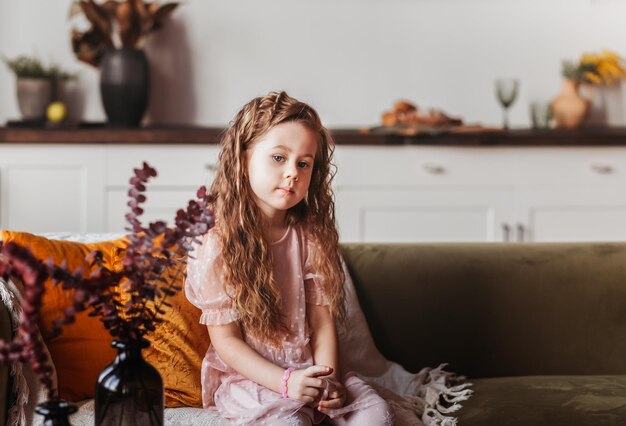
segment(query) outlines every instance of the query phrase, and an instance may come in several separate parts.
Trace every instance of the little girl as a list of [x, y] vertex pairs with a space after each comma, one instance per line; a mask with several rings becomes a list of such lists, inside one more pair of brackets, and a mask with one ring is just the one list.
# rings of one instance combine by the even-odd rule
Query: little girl
[[189, 259], [185, 288], [188, 299], [202, 311], [200, 322], [207, 325], [211, 343], [202, 365], [203, 404], [205, 408], [215, 406], [222, 416], [237, 424], [310, 425], [327, 420], [336, 425], [392, 425], [393, 417], [388, 405], [371, 387], [354, 375], [340, 371], [336, 322], [344, 318], [343, 274], [338, 248], [338, 236], [334, 221], [331, 162], [334, 144], [314, 109], [282, 92], [253, 99], [240, 110], [223, 138], [217, 173], [212, 186], [216, 226], [208, 233]]

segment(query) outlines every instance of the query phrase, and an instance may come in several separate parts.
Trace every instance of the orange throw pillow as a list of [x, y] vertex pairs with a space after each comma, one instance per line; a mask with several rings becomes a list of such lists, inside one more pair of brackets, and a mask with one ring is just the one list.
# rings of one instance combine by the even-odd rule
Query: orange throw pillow
[[[167, 407], [202, 407], [201, 384], [201, 364], [210, 343], [207, 328], [199, 323], [200, 311], [190, 304], [182, 290], [167, 299], [172, 306], [161, 306], [166, 313], [161, 316], [163, 322], [157, 325], [156, 330], [145, 337], [151, 342], [151, 346], [143, 351], [144, 358], [159, 371], [163, 379], [165, 391], [165, 402]], [[77, 401], [94, 397], [95, 384], [100, 371], [114, 359], [116, 352], [111, 346], [112, 338], [97, 317], [90, 317], [84, 312], [76, 316], [76, 322], [64, 327], [61, 335], [47, 342], [58, 376], [60, 396], [66, 400]], [[36, 257], [44, 260], [50, 257], [58, 265], [65, 259], [69, 268], [73, 270], [82, 265], [89, 272], [89, 264], [84, 260], [88, 253], [95, 249], [102, 250], [104, 257], [104, 266], [112, 270], [120, 270], [127, 240], [123, 238], [116, 240], [93, 243], [83, 243], [55, 240], [22, 232], [2, 231], [2, 240], [6, 242], [12, 241], [30, 248]], [[46, 282], [46, 290], [43, 297], [40, 328], [48, 330], [53, 321], [61, 316], [64, 308], [71, 303], [71, 293], [50, 282]], [[185, 274], [179, 274], [176, 285], [183, 287]]]
[[[114, 359], [116, 351], [111, 346], [112, 338], [97, 317], [89, 317], [85, 311], [76, 316], [76, 321], [64, 327], [61, 336], [46, 342], [57, 371], [60, 397], [70, 401], [79, 401], [84, 399], [93, 398], [95, 385], [99, 372]], [[65, 260], [69, 269], [74, 270], [80, 267], [85, 267], [86, 274], [90, 272], [89, 264], [84, 259], [95, 248], [103, 250], [105, 266], [111, 267], [117, 254], [117, 248], [123, 244], [122, 240], [93, 244], [85, 244], [75, 242], [52, 240], [24, 232], [2, 231], [2, 240], [7, 243], [12, 241], [29, 248], [37, 258], [44, 260], [51, 258], [55, 264], [60, 264]], [[40, 327], [43, 333], [51, 328], [53, 321], [62, 316], [63, 309], [71, 304], [71, 290], [65, 290], [59, 285], [54, 285], [52, 280], [45, 282], [45, 290], [42, 301]]]

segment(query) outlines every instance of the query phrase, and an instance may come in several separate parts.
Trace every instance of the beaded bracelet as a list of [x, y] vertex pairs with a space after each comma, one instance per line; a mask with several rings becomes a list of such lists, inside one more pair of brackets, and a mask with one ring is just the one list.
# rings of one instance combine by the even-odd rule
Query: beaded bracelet
[[285, 369], [283, 377], [281, 383], [281, 388], [282, 398], [286, 399], [287, 397], [288, 399], [288, 381], [292, 372], [295, 370], [293, 367], [288, 367], [290, 368]]

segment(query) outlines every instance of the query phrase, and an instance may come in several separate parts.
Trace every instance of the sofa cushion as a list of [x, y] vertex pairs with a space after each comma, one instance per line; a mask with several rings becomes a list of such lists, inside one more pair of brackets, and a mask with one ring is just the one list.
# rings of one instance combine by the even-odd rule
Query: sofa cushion
[[[219, 415], [217, 411], [199, 408], [180, 407], [182, 408], [166, 408], [164, 412], [164, 424], [170, 426], [190, 426], [194, 425], [209, 426], [227, 426], [232, 424]], [[78, 403], [78, 411], [70, 417], [71, 426], [93, 426], [95, 405], [94, 400], [89, 400]], [[43, 426], [42, 417], [37, 415], [33, 426]]]
[[626, 417], [626, 375], [591, 375], [589, 376], [532, 376], [493, 378], [472, 380], [474, 393], [459, 412], [459, 424], [466, 426], [528, 426], [568, 425], [587, 426], [605, 426], [623, 424]]
[[[202, 360], [209, 345], [207, 328], [198, 323], [200, 312], [188, 302], [183, 292], [179, 291], [167, 300], [172, 306], [160, 306], [165, 312], [161, 317], [164, 321], [151, 333], [145, 337], [152, 342], [150, 347], [143, 352], [144, 358], [160, 372], [164, 382], [166, 407], [198, 407], [202, 406], [200, 372]], [[111, 346], [112, 339], [97, 317], [88, 317], [86, 312], [77, 316], [75, 323], [64, 327], [62, 335], [47, 342], [58, 372], [60, 396], [71, 401], [79, 401], [93, 397], [95, 384], [100, 371], [114, 359], [115, 351]], [[65, 259], [70, 270], [82, 266], [89, 272], [89, 265], [84, 259], [91, 250], [98, 249], [103, 251], [105, 266], [113, 270], [120, 270], [127, 240], [123, 238], [104, 242], [86, 243], [54, 240], [22, 232], [2, 231], [2, 239], [6, 242], [13, 241], [31, 248], [36, 256], [42, 259], [51, 257], [57, 265]], [[60, 317], [64, 308], [71, 302], [71, 293], [48, 281], [44, 294], [41, 327], [48, 329], [53, 320]], [[180, 275], [178, 285], [182, 287], [184, 276]], [[84, 353], [90, 354], [85, 358]]]
[[490, 244], [356, 244], [344, 245], [344, 254], [375, 342], [385, 356], [413, 372], [425, 366], [447, 361], [450, 370], [475, 378], [541, 375], [583, 375], [626, 374], [626, 311], [626, 243]]

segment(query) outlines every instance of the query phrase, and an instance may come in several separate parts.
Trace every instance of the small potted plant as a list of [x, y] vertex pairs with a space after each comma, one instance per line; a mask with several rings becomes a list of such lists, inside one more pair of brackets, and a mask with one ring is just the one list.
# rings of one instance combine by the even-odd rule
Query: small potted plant
[[32, 56], [22, 55], [14, 59], [2, 58], [8, 67], [15, 75], [17, 79], [17, 96], [18, 104], [23, 120], [28, 121], [43, 121], [46, 116], [46, 110], [48, 106], [57, 96], [57, 88], [59, 82], [69, 80], [75, 78], [75, 75], [62, 71], [57, 65], [46, 66], [36, 57]]

